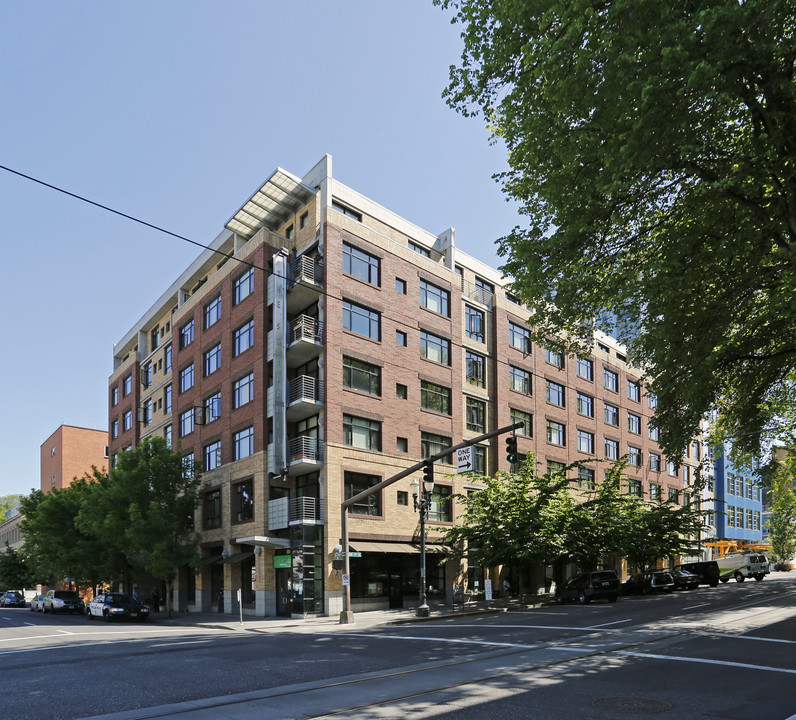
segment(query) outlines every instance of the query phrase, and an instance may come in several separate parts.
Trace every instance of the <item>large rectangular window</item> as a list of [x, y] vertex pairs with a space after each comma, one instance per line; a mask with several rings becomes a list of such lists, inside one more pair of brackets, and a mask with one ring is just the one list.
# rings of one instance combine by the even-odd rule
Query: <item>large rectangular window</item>
[[594, 453], [594, 433], [579, 429], [577, 432], [578, 450], [585, 453], [592, 454]]
[[221, 299], [220, 296], [210, 301], [205, 307], [204, 311], [205, 323], [204, 327], [206, 329], [210, 327], [220, 320], [221, 316]]
[[234, 460], [238, 460], [252, 455], [254, 451], [253, 446], [254, 434], [253, 427], [249, 427], [233, 434]]
[[345, 445], [361, 449], [375, 451], [381, 451], [381, 422], [376, 421], [350, 415], [344, 413], [343, 418], [343, 441]]
[[132, 429], [133, 421], [133, 414], [131, 410], [127, 410], [123, 415], [123, 430], [126, 431]]
[[180, 414], [180, 437], [184, 437], [192, 432], [194, 428], [194, 411], [192, 407], [190, 409]]
[[642, 463], [642, 452], [640, 448], [633, 446], [628, 446], [628, 462], [630, 466], [637, 467], [641, 467]]
[[529, 354], [531, 349], [530, 332], [528, 328], [509, 322], [509, 340], [510, 346], [520, 350], [525, 354]]
[[184, 368], [180, 372], [180, 393], [184, 392], [192, 387], [194, 383], [194, 366], [193, 363]]
[[584, 393], [578, 391], [576, 396], [577, 402], [577, 413], [590, 417], [594, 417], [594, 399], [590, 396]]
[[593, 380], [593, 362], [589, 359], [578, 358], [577, 363], [577, 375], [582, 378], [590, 381]]
[[428, 520], [434, 522], [452, 522], [452, 491], [451, 486], [438, 484], [435, 483], [431, 498], [431, 503], [428, 510]]
[[205, 471], [210, 471], [219, 467], [221, 463], [221, 441], [216, 441], [204, 447], [204, 467]]
[[641, 390], [639, 383], [628, 379], [627, 382], [627, 388], [628, 398], [631, 400], [640, 402]]
[[593, 489], [595, 486], [595, 477], [594, 470], [589, 468], [579, 467], [578, 470], [578, 487], [581, 489]]
[[512, 424], [514, 423], [521, 422], [522, 426], [518, 427], [514, 432], [518, 435], [529, 437], [532, 437], [533, 433], [533, 417], [531, 413], [511, 408], [510, 409], [510, 419]]
[[348, 301], [343, 301], [343, 325], [344, 329], [367, 338], [375, 340], [380, 340], [380, 313]]
[[546, 423], [547, 441], [553, 444], [564, 446], [565, 444], [565, 425], [561, 423], [551, 420], [547, 420]]
[[609, 390], [616, 392], [618, 392], [618, 374], [615, 372], [604, 367], [604, 387]]
[[253, 292], [254, 286], [254, 268], [250, 268], [236, 279], [234, 285], [233, 301], [236, 305]]
[[444, 365], [450, 365], [450, 341], [422, 330], [420, 334], [421, 348], [421, 357]]
[[194, 322], [193, 318], [180, 329], [180, 348], [183, 349], [192, 343], [194, 339]]
[[420, 280], [420, 302], [421, 306], [441, 315], [449, 317], [450, 313], [450, 294], [448, 291], [438, 287], [424, 280]]
[[651, 471], [659, 472], [661, 468], [661, 458], [660, 454], [651, 452], [649, 454], [649, 467]]
[[129, 375], [124, 378], [123, 383], [123, 397], [131, 394], [132, 390], [132, 377], [133, 376]]
[[611, 439], [606, 438], [604, 442], [605, 452], [605, 458], [612, 460], [618, 460], [619, 456], [619, 442]]
[[[345, 498], [349, 499], [366, 491], [381, 481], [381, 477], [362, 473], [350, 472], [344, 472], [344, 484]], [[377, 491], [368, 495], [349, 507], [351, 514], [370, 516], [381, 516], [381, 492]]]
[[375, 286], [380, 286], [380, 259], [347, 243], [343, 243], [343, 272]]
[[483, 311], [465, 304], [465, 333], [467, 338], [480, 342], [484, 342], [485, 338], [484, 334], [485, 330], [485, 314]]
[[242, 406], [253, 400], [253, 373], [250, 373], [235, 382], [233, 386], [233, 407], [237, 408]]
[[532, 393], [531, 375], [530, 371], [512, 366], [510, 366], [510, 388], [515, 391], [528, 395]]
[[563, 385], [549, 380], [546, 380], [546, 397], [547, 401], [558, 406], [564, 407], [565, 403], [565, 390]]
[[604, 419], [605, 423], [618, 427], [619, 423], [619, 408], [608, 403], [604, 403]]
[[221, 344], [219, 343], [204, 353], [204, 375], [208, 376], [221, 368]]
[[204, 407], [205, 417], [204, 419], [206, 424], [211, 423], [220, 418], [221, 414], [221, 392], [217, 392], [205, 399]]
[[343, 386], [347, 388], [374, 395], [381, 396], [381, 367], [367, 362], [343, 356]]
[[635, 434], [640, 434], [641, 430], [641, 418], [633, 413], [628, 413], [628, 432]]
[[486, 424], [486, 402], [477, 399], [468, 397], [466, 400], [466, 426], [467, 430], [475, 432], [484, 432]]
[[220, 527], [222, 518], [222, 509], [221, 488], [206, 491], [204, 498], [203, 519], [203, 524], [205, 529], [211, 529]]
[[173, 349], [171, 343], [164, 349], [164, 370], [166, 373], [170, 372], [172, 368], [173, 356]]
[[[421, 432], [421, 458], [428, 458], [452, 446], [451, 438], [434, 433], [425, 432]], [[452, 464], [452, 456], [449, 455], [440, 461]]]
[[237, 356], [253, 346], [254, 337], [253, 326], [253, 320], [251, 320], [236, 330], [234, 334], [234, 355]]
[[238, 523], [250, 521], [254, 519], [254, 485], [253, 480], [248, 479], [237, 483], [233, 487], [233, 500], [234, 504], [233, 519], [233, 523]]
[[559, 368], [564, 368], [564, 354], [557, 350], [549, 349], [545, 349], [545, 358], [547, 362]]
[[421, 407], [424, 409], [448, 415], [451, 415], [451, 389], [428, 381], [421, 381]]
[[466, 377], [468, 384], [478, 387], [485, 387], [485, 358], [479, 354], [469, 351], [465, 351], [466, 369]]

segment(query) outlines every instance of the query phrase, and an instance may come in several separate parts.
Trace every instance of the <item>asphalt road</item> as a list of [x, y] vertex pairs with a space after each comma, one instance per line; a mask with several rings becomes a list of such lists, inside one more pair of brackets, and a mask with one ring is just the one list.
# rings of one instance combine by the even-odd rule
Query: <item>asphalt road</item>
[[469, 719], [590, 717], [595, 720], [636, 717], [782, 720], [796, 715], [796, 573], [776, 573], [761, 582], [734, 583], [664, 596], [622, 598], [615, 604], [549, 606], [535, 610], [455, 617], [376, 627], [305, 625], [299, 633], [260, 623], [247, 624], [245, 629], [92, 623], [82, 616], [45, 616], [15, 609], [0, 610], [0, 717], [55, 720], [114, 715], [115, 719], [180, 717], [186, 720], [322, 718], [334, 713], [336, 718], [444, 718]]

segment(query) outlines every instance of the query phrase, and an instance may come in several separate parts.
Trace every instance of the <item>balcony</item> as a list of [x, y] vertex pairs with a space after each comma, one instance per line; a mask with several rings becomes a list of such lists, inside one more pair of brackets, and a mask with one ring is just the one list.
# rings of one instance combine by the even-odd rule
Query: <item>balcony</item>
[[320, 355], [322, 348], [323, 325], [317, 319], [306, 315], [300, 315], [290, 321], [288, 335], [287, 359], [288, 365], [293, 367], [301, 365]]
[[462, 278], [461, 283], [462, 294], [468, 299], [477, 302], [491, 310], [493, 306], [494, 293], [484, 288], [474, 284]]
[[290, 499], [289, 508], [289, 520], [290, 524], [313, 523], [321, 519], [319, 515], [320, 505], [320, 501], [313, 497], [305, 496]]
[[293, 314], [299, 310], [308, 306], [317, 300], [322, 289], [323, 271], [323, 266], [318, 259], [307, 256], [299, 256], [291, 265], [289, 276], [289, 285], [287, 299], [287, 314]]
[[287, 412], [287, 421], [292, 422], [297, 422], [318, 413], [320, 411], [323, 400], [323, 382], [314, 377], [302, 375], [289, 381]]
[[310, 436], [299, 436], [289, 440], [289, 447], [288, 472], [290, 476], [302, 475], [320, 470], [323, 462], [323, 442], [317, 438]]

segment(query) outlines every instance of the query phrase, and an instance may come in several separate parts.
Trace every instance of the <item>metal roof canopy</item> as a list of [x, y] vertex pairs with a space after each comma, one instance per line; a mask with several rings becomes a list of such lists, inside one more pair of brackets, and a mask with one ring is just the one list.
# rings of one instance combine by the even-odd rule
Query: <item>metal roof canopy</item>
[[248, 536], [250, 537], [237, 538], [234, 543], [241, 545], [250, 545], [276, 549], [290, 548], [290, 541], [289, 539], [266, 536]]
[[275, 230], [281, 225], [315, 194], [313, 189], [302, 183], [301, 179], [278, 167], [265, 182], [225, 225], [226, 228], [249, 240], [260, 228], [265, 227], [270, 230]]

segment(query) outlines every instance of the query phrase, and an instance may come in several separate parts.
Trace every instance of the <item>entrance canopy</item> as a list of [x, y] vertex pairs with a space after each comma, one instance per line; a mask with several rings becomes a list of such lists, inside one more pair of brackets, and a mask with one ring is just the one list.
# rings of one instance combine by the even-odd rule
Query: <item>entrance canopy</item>
[[243, 545], [249, 545], [257, 547], [262, 547], [272, 549], [281, 549], [290, 548], [290, 541], [289, 539], [266, 536], [251, 536], [249, 537], [239, 538], [235, 540], [236, 544]]
[[[349, 546], [351, 550], [357, 552], [383, 553], [420, 554], [420, 547], [406, 543], [402, 543], [358, 541], [350, 541]], [[426, 553], [449, 553], [448, 548], [440, 545], [426, 545]]]

